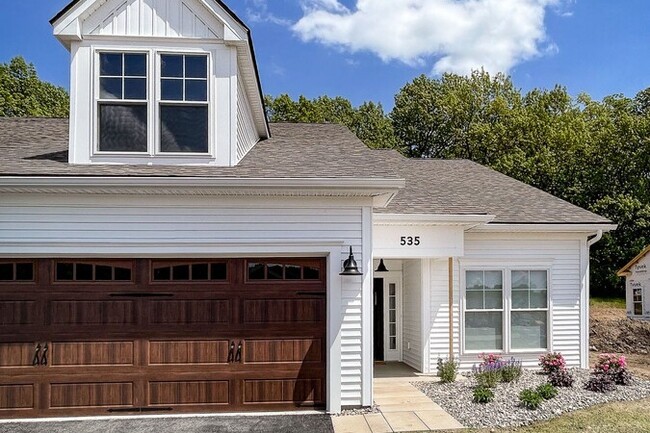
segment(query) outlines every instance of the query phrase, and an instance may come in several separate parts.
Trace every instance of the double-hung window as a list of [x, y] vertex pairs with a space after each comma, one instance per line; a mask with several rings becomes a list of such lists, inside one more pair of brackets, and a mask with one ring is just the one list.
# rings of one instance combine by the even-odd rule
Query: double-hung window
[[208, 153], [208, 93], [207, 70], [207, 55], [182, 55], [162, 54], [161, 59], [161, 78], [159, 116], [160, 122], [160, 151], [166, 153], [174, 152], [189, 153]]
[[487, 270], [465, 270], [464, 316], [464, 350], [471, 352], [494, 351], [504, 352], [517, 351], [546, 351], [549, 347], [548, 335], [549, 319], [548, 295], [549, 291], [549, 276], [547, 270], [527, 269], [491, 269]]
[[98, 60], [97, 119], [97, 143], [95, 148], [98, 153], [143, 154], [149, 156], [167, 154], [209, 155], [209, 60], [207, 54], [195, 54], [161, 53], [154, 50], [143, 52], [100, 52], [96, 55]]
[[633, 297], [633, 314], [637, 316], [643, 315], [643, 287], [633, 287], [632, 291]]
[[511, 332], [511, 349], [544, 349], [548, 347], [548, 338], [547, 334], [548, 324], [548, 282], [547, 271], [512, 270], [511, 275]]
[[99, 53], [99, 62], [98, 141], [98, 150], [102, 152], [148, 152], [148, 136], [147, 53]]
[[504, 314], [503, 303], [503, 271], [467, 271], [466, 276], [466, 298], [465, 321], [465, 350], [503, 350], [503, 318]]

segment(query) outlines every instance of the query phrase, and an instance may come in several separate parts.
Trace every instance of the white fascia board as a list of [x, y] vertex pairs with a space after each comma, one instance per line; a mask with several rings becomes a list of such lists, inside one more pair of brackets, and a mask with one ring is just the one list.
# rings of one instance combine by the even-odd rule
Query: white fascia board
[[373, 220], [375, 225], [439, 225], [462, 226], [472, 227], [489, 223], [495, 219], [495, 215], [453, 215], [431, 214], [394, 214], [374, 213]]
[[585, 233], [592, 234], [601, 230], [605, 232], [616, 230], [618, 226], [616, 224], [596, 223], [563, 223], [533, 224], [499, 223], [491, 223], [484, 225], [475, 227], [470, 231], [475, 232], [552, 232], [575, 233]]
[[405, 186], [405, 181], [401, 179], [333, 178], [210, 178], [200, 177], [31, 177], [9, 176], [0, 178], [0, 192], [29, 192], [52, 193], [75, 191], [81, 193], [108, 193], [131, 190], [137, 193], [174, 194], [189, 193], [200, 188], [202, 194], [226, 194], [263, 195], [283, 194], [300, 195], [372, 197], [375, 206], [386, 206], [396, 193]]
[[233, 40], [248, 41], [248, 34], [247, 30], [215, 2], [210, 0], [199, 0], [207, 10], [223, 23], [225, 27], [224, 32], [224, 40]]

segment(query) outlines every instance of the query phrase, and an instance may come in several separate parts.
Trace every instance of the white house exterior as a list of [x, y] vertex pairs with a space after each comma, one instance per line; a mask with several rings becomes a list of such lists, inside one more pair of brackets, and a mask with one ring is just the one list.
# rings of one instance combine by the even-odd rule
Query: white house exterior
[[634, 319], [650, 320], [650, 246], [648, 246], [618, 272], [618, 276], [626, 278], [626, 304], [627, 316]]
[[[0, 119], [0, 358], [0, 418], [40, 417], [145, 413], [222, 412], [322, 408], [333, 414], [346, 407], [371, 406], [374, 360], [401, 361], [424, 373], [434, 373], [438, 357], [457, 356], [468, 369], [482, 351], [521, 358], [531, 367], [540, 353], [561, 350], [570, 366], [588, 367], [589, 247], [614, 226], [607, 220], [470, 161], [408, 160], [394, 151], [369, 149], [344, 127], [332, 125], [267, 124], [249, 30], [220, 0], [75, 0], [52, 20], [55, 34], [71, 51], [71, 119]], [[340, 275], [351, 248], [361, 275]], [[375, 272], [382, 258], [388, 272]]]

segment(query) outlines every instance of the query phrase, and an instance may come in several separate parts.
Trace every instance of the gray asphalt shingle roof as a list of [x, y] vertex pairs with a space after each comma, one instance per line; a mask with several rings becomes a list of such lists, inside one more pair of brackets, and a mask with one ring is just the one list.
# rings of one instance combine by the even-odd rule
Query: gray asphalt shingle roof
[[389, 178], [406, 180], [406, 188], [399, 192], [387, 208], [375, 210], [380, 213], [415, 214], [483, 214], [496, 215], [495, 223], [592, 223], [597, 224], [610, 223], [606, 219], [495, 171], [467, 160], [417, 160], [404, 158], [394, 150], [370, 150], [345, 127], [331, 124], [271, 124], [272, 138], [258, 143], [237, 167], [115, 165], [68, 165], [68, 119], [14, 119], [0, 118], [0, 176], [111, 176], [170, 177], [299, 178]]

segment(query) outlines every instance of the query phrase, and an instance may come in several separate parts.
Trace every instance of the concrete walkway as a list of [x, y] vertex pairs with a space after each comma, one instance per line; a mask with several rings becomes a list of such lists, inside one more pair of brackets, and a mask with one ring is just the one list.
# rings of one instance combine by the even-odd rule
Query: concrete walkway
[[410, 384], [411, 382], [426, 381], [438, 381], [435, 377], [419, 375], [413, 370], [403, 364], [393, 363], [375, 366], [374, 393], [374, 400], [379, 409], [379, 413], [360, 415], [336, 417], [332, 419], [335, 433], [375, 433], [414, 432], [459, 429], [464, 428], [461, 424], [429, 398]]

